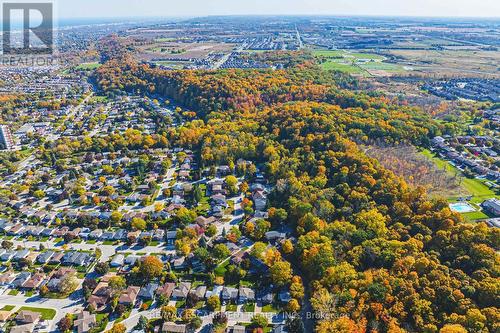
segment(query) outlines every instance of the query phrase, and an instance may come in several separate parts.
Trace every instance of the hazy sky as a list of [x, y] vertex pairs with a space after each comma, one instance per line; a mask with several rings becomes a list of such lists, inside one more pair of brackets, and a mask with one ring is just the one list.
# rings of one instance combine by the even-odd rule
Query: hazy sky
[[128, 17], [149, 16], [162, 17], [185, 16], [224, 15], [267, 14], [290, 14], [294, 15], [307, 14], [336, 15], [385, 15], [396, 16], [400, 15], [409, 16], [467, 16], [500, 17], [500, 0], [55, 0], [57, 5], [60, 18], [93, 17]]

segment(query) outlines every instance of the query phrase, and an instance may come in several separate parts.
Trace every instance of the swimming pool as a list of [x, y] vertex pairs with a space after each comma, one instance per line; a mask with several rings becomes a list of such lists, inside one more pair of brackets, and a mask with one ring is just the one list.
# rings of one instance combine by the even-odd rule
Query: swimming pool
[[476, 210], [473, 206], [468, 203], [462, 202], [458, 202], [456, 203], [451, 203], [449, 206], [452, 211], [460, 213], [467, 213], [476, 211]]

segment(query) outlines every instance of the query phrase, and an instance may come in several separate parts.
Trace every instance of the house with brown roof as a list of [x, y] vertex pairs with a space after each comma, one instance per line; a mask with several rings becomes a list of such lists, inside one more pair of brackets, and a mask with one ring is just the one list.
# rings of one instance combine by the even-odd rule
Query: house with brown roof
[[10, 316], [12, 311], [8, 311], [0, 310], [0, 322], [4, 322], [7, 321]]
[[52, 264], [56, 264], [60, 263], [63, 257], [64, 257], [64, 253], [62, 252], [57, 252], [50, 258], [49, 263]]
[[207, 218], [203, 216], [199, 216], [195, 219], [195, 223], [204, 228], [205, 227], [215, 222], [216, 220], [217, 219], [213, 216], [211, 216]]
[[78, 314], [77, 318], [74, 322], [74, 325], [78, 333], [85, 333], [89, 332], [96, 323], [96, 318], [95, 314], [91, 314], [87, 311], [83, 311]]
[[108, 273], [101, 278], [100, 281], [101, 283], [105, 283], [109, 282], [111, 278], [115, 277], [118, 275], [114, 272], [110, 272]]
[[26, 289], [38, 289], [45, 279], [45, 274], [41, 273], [37, 273], [33, 275], [21, 286]]
[[110, 297], [111, 290], [107, 282], [100, 282], [96, 287], [93, 292], [91, 296], [89, 297], [88, 302], [95, 310], [100, 310], [105, 309], [107, 305]]
[[171, 322], [165, 322], [162, 327], [162, 332], [169, 333], [183, 333], [187, 332], [187, 326], [183, 324], [178, 324]]
[[76, 274], [76, 270], [70, 267], [60, 267], [58, 270], [53, 273], [52, 277], [61, 278], [67, 275], [72, 274]]
[[158, 296], [163, 296], [168, 299], [170, 298], [172, 293], [175, 288], [175, 283], [167, 282], [162, 286], [158, 288], [156, 292]]
[[130, 305], [134, 305], [137, 298], [137, 296], [140, 290], [140, 287], [134, 286], [129, 286], [121, 295], [118, 301], [119, 304]]
[[205, 298], [205, 294], [206, 294], [207, 287], [203, 285], [201, 285], [190, 291], [190, 293], [194, 294], [199, 300], [201, 300]]
[[174, 289], [171, 295], [172, 298], [175, 299], [181, 300], [186, 298], [191, 288], [191, 283], [189, 282], [181, 282], [178, 287]]
[[0, 285], [7, 285], [14, 281], [15, 277], [15, 276], [12, 271], [8, 271], [0, 275]]
[[31, 324], [18, 325], [13, 327], [10, 329], [10, 333], [30, 333], [34, 332], [35, 324], [31, 323]]
[[90, 307], [91, 305], [96, 311], [100, 311], [105, 309], [107, 305], [109, 300], [109, 296], [103, 296], [91, 295], [88, 299], [87, 301]]
[[41, 314], [40, 313], [26, 310], [21, 310], [17, 315], [15, 318], [16, 323], [21, 325], [26, 324], [34, 324], [38, 323], [41, 318]]

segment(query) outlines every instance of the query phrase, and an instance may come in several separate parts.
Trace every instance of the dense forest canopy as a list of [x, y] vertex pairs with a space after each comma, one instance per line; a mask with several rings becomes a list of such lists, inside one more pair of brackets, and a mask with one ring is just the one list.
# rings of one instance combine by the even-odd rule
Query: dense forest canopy
[[357, 144], [376, 140], [391, 144], [408, 143], [425, 146], [431, 137], [440, 134], [443, 128], [418, 109], [398, 104], [382, 95], [360, 93], [350, 90], [356, 83], [348, 76], [318, 70], [313, 64], [300, 64], [281, 70], [164, 71], [136, 63], [126, 55], [110, 57], [108, 51], [107, 62], [96, 71], [95, 80], [103, 91], [117, 94], [120, 90], [164, 95], [193, 110], [197, 114], [196, 118], [165, 134], [171, 144], [184, 146], [197, 152], [201, 166], [235, 163], [240, 158], [249, 159], [265, 166], [266, 175], [275, 186], [271, 198], [271, 210], [284, 209], [287, 213], [287, 223], [294, 228], [298, 241], [293, 251], [293, 258], [312, 290], [312, 306], [321, 316], [315, 329], [319, 332], [439, 332], [500, 332], [500, 281], [499, 230], [482, 224], [466, 224], [459, 215], [449, 210], [446, 200], [430, 199], [422, 188], [414, 188], [362, 152]]

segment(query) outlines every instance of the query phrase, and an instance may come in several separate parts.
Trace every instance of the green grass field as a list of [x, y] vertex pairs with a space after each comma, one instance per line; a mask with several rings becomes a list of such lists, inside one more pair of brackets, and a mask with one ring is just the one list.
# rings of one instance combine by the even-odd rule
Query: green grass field
[[279, 311], [279, 309], [272, 304], [268, 304], [262, 307], [262, 312], [269, 312], [278, 313]]
[[381, 55], [366, 53], [349, 52], [344, 50], [314, 50], [312, 52], [315, 57], [327, 60], [321, 63], [321, 67], [326, 70], [334, 70], [352, 74], [359, 74], [369, 76], [371, 71], [383, 71], [393, 73], [400, 73], [405, 71], [404, 67], [399, 65], [385, 62], [386, 58]]
[[333, 70], [351, 74], [360, 74], [365, 73], [365, 71], [359, 67], [355, 65], [349, 64], [340, 63], [333, 61], [328, 61], [322, 64], [321, 63], [321, 67], [326, 70]]
[[376, 61], [372, 61], [364, 63], [358, 65], [364, 69], [369, 70], [381, 70], [389, 72], [403, 72], [405, 71], [404, 67], [396, 64], [382, 62]]
[[481, 211], [475, 211], [477, 212], [465, 213], [461, 215], [467, 220], [470, 221], [474, 221], [486, 219], [491, 218], [483, 212]]
[[346, 58], [354, 60], [368, 60], [381, 61], [385, 60], [385, 57], [376, 54], [364, 53], [356, 53], [350, 52], [343, 50], [312, 50], [313, 55], [317, 57], [336, 58]]
[[102, 65], [97, 62], [92, 62], [88, 63], [84, 63], [80, 64], [76, 67], [74, 68], [77, 70], [93, 70], [98, 68]]
[[10, 311], [14, 309], [16, 307], [13, 305], [7, 305], [3, 306], [0, 310], [1, 311]]
[[341, 50], [316, 50], [312, 51], [313, 55], [317, 57], [332, 57], [330, 58], [339, 57], [343, 57], [345, 51]]

